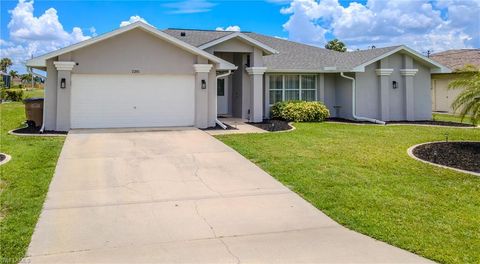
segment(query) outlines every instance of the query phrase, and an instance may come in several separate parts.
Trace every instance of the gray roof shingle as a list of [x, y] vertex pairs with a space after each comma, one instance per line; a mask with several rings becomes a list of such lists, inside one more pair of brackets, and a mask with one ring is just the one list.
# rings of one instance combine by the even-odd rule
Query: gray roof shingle
[[473, 65], [480, 68], [480, 49], [457, 49], [455, 50], [450, 50], [438, 53], [432, 54], [430, 58], [448, 67], [453, 70], [456, 70], [461, 68], [468, 64]]
[[[323, 71], [325, 67], [336, 67], [336, 70], [350, 70], [355, 67], [361, 65], [378, 57], [399, 47], [397, 46], [350, 52], [339, 52], [313, 46], [274, 37], [248, 32], [241, 32], [244, 34], [271, 47], [280, 52], [277, 54], [269, 55], [264, 57], [265, 66], [272, 70], [295, 70], [318, 71]], [[198, 47], [204, 44], [233, 33], [226, 31], [192, 30], [180, 29], [168, 29], [163, 31], [168, 34], [184, 41], [194, 46]], [[186, 36], [180, 36], [183, 31]]]

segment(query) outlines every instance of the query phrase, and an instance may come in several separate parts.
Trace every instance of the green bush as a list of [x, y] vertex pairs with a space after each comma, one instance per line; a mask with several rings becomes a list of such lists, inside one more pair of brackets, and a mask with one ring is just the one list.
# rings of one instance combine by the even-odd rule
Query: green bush
[[24, 91], [21, 89], [1, 89], [0, 94], [2, 100], [17, 101], [22, 101], [24, 96]]
[[325, 120], [330, 115], [329, 111], [323, 103], [319, 102], [293, 101], [286, 101], [284, 102], [279, 102], [273, 105], [271, 110], [271, 114], [272, 118], [277, 119], [281, 119], [289, 121], [302, 122], [319, 122]]

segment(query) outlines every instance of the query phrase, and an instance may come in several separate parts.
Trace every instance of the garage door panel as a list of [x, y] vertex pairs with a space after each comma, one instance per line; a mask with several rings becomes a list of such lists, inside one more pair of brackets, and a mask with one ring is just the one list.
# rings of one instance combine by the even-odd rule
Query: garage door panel
[[72, 77], [72, 93], [71, 116], [72, 128], [97, 128], [120, 127], [151, 127], [174, 126], [192, 126], [194, 122], [194, 75], [141, 75], [137, 76], [127, 75], [74, 75]]

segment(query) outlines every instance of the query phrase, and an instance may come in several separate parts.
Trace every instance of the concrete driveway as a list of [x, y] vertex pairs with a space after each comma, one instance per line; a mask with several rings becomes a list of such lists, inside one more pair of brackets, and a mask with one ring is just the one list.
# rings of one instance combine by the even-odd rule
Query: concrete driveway
[[258, 263], [379, 262], [429, 262], [415, 255], [349, 230], [339, 225], [236, 152], [204, 132], [196, 129], [179, 129], [168, 131], [89, 130], [71, 132], [66, 139], [46, 201], [27, 253], [27, 261], [54, 263], [113, 263], [173, 263]]

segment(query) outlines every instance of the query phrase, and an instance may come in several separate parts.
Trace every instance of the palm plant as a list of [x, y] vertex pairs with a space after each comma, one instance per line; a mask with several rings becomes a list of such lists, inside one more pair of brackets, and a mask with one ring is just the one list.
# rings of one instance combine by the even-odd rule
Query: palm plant
[[449, 89], [464, 89], [452, 103], [452, 107], [455, 111], [460, 110], [460, 116], [462, 120], [467, 116], [470, 116], [472, 123], [476, 125], [480, 120], [480, 69], [472, 65], [467, 65], [463, 68], [455, 71], [458, 75], [456, 79], [450, 82]]

